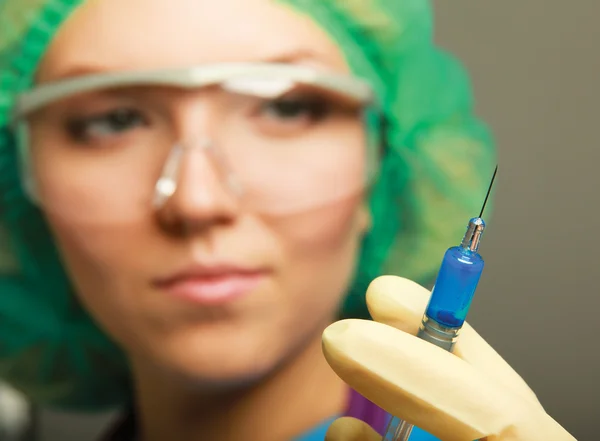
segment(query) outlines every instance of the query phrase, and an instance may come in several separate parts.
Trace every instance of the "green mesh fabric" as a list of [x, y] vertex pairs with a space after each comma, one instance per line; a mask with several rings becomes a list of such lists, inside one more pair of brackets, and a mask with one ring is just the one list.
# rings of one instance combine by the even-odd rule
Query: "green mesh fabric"
[[[373, 228], [364, 241], [356, 274], [342, 312], [344, 317], [368, 317], [364, 297], [369, 281], [381, 274], [398, 274], [425, 284], [433, 280], [445, 249], [460, 240], [469, 217], [477, 212], [496, 159], [494, 148], [487, 130], [474, 116], [469, 80], [461, 65], [432, 43], [432, 8], [427, 0], [280, 0], [298, 11], [307, 14], [329, 32], [342, 48], [353, 71], [371, 81], [382, 103], [387, 122], [385, 133], [387, 153], [370, 201], [373, 217]], [[16, 93], [30, 86], [39, 61], [57, 29], [82, 0], [0, 0], [0, 376], [40, 404], [61, 409], [94, 410], [125, 403], [130, 395], [128, 371], [124, 356], [77, 303], [42, 214], [26, 198], [20, 185], [14, 135], [7, 124]]]

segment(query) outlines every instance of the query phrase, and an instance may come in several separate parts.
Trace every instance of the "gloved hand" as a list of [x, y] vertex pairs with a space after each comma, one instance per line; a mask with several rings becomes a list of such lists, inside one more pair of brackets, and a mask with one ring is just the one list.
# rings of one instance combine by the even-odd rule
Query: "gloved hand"
[[[358, 392], [390, 413], [415, 425], [444, 441], [574, 441], [573, 437], [545, 412], [533, 393], [519, 375], [466, 322], [452, 354], [415, 337], [431, 292], [411, 281], [398, 277], [386, 276], [375, 280], [368, 289], [367, 302], [373, 321], [349, 319], [337, 322], [329, 326], [323, 333], [323, 349], [328, 362], [340, 377]], [[327, 434], [326, 441], [380, 441], [382, 437], [365, 424], [351, 418], [340, 418], [333, 423]]]

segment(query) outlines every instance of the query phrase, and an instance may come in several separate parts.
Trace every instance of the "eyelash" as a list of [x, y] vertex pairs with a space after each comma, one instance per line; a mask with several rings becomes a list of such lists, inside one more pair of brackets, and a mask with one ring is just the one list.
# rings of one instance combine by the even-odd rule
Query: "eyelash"
[[[263, 103], [260, 107], [259, 112], [273, 110], [276, 112], [280, 112], [278, 116], [284, 119], [297, 117], [297, 113], [308, 114], [309, 119], [313, 122], [317, 122], [326, 118], [332, 112], [332, 106], [325, 99], [318, 97], [304, 96], [306, 97], [285, 97]], [[295, 114], [289, 117], [281, 115], [291, 110]]]
[[136, 126], [147, 126], [148, 123], [141, 113], [134, 109], [128, 108], [118, 108], [100, 114], [84, 117], [73, 118], [67, 121], [66, 130], [70, 137], [76, 141], [83, 142], [88, 142], [97, 135], [89, 132], [93, 129], [95, 124], [110, 124], [117, 134], [130, 129], [132, 125]]
[[[93, 115], [68, 119], [66, 123], [66, 132], [71, 139], [81, 144], [89, 144], [94, 141], [123, 135], [135, 129], [150, 126], [150, 122], [142, 112], [134, 108], [121, 107], [109, 110], [105, 112]], [[283, 121], [283, 124], [296, 121], [307, 117], [306, 123], [313, 124], [323, 121], [335, 111], [335, 105], [322, 97], [306, 95], [307, 96], [289, 96], [262, 102], [253, 108], [252, 115], [259, 118], [263, 115], [272, 119]]]

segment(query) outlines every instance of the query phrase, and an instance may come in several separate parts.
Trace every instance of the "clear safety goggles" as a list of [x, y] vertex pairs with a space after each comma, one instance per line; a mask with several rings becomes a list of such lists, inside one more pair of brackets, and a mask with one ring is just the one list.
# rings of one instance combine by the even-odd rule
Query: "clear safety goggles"
[[78, 215], [97, 219], [103, 216], [134, 216], [162, 206], [179, 191], [197, 193], [218, 191], [233, 197], [244, 208], [272, 214], [285, 214], [304, 210], [362, 193], [377, 174], [380, 159], [379, 124], [380, 115], [369, 83], [351, 76], [332, 74], [312, 68], [270, 63], [235, 63], [166, 70], [121, 72], [83, 76], [38, 86], [19, 96], [14, 111], [14, 122], [18, 135], [23, 184], [32, 199], [45, 210], [58, 211], [72, 210]]

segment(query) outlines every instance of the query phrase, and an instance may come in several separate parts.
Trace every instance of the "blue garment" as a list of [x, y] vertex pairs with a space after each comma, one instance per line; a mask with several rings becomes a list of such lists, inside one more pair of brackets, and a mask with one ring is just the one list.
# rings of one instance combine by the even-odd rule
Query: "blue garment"
[[[411, 434], [409, 438], [409, 441], [440, 441], [439, 439], [419, 428], [415, 426], [412, 430]], [[388, 423], [391, 418], [392, 417], [388, 415]]]
[[417, 427], [414, 427], [410, 436], [409, 441], [440, 441], [439, 439], [421, 429]]
[[[324, 441], [326, 432], [331, 424], [336, 418], [331, 418], [303, 435], [292, 441]], [[410, 437], [409, 441], [440, 441], [439, 439], [417, 427], [414, 427]]]
[[336, 418], [331, 418], [303, 435], [292, 441], [324, 441], [326, 432], [331, 424]]

